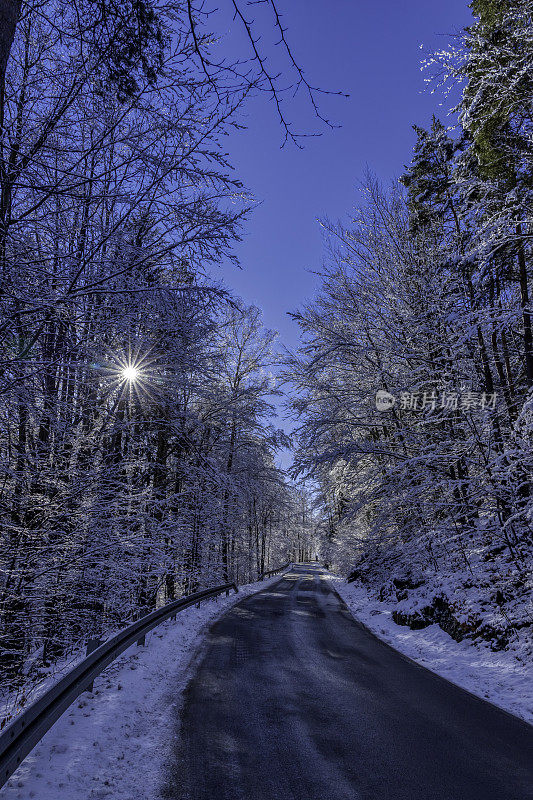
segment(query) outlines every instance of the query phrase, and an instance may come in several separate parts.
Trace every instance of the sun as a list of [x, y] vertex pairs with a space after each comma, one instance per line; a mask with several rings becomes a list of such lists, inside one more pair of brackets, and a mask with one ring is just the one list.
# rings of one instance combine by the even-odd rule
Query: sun
[[158, 369], [157, 360], [152, 348], [143, 347], [139, 344], [135, 347], [128, 345], [121, 351], [109, 349], [103, 365], [95, 364], [95, 368], [101, 372], [104, 379], [104, 390], [109, 398], [114, 398], [117, 403], [132, 403], [140, 405], [157, 401], [157, 387], [161, 382]]
[[132, 365], [126, 365], [121, 372], [122, 378], [126, 381], [133, 383], [139, 379], [140, 375], [140, 370], [136, 366]]

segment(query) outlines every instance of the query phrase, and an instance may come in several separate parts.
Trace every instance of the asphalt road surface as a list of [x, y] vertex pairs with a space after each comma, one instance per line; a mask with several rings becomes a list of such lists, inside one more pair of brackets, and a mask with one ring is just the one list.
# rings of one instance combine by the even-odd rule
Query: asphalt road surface
[[237, 604], [212, 627], [198, 668], [186, 691], [174, 761], [169, 767], [163, 796], [177, 800], [524, 800], [533, 798], [533, 727], [472, 696], [398, 654], [355, 621], [333, 591], [319, 566], [294, 567], [279, 582]]

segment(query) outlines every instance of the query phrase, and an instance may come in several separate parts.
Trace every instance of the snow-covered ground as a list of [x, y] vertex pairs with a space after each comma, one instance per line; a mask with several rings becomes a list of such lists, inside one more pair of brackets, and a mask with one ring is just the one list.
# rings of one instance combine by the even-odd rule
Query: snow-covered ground
[[279, 574], [266, 581], [241, 587], [238, 594], [202, 603], [199, 609], [192, 607], [178, 614], [176, 620], [163, 623], [147, 636], [145, 647], [133, 646], [114, 662], [95, 680], [94, 693], [83, 693], [54, 725], [0, 791], [0, 800], [105, 800], [152, 800], [156, 797], [166, 755], [175, 738], [176, 708], [189, 677], [190, 667], [207, 627], [231, 606], [244, 597], [265, 587], [279, 579]]
[[344, 579], [331, 576], [331, 582], [354, 616], [378, 636], [396, 649], [429, 669], [473, 693], [528, 721], [533, 724], [533, 665], [519, 662], [514, 653], [505, 651], [493, 652], [488, 645], [473, 643], [467, 639], [457, 643], [435, 623], [421, 630], [412, 630], [408, 627], [397, 625], [392, 618], [393, 606], [370, 597], [364, 586], [356, 582], [346, 583]]

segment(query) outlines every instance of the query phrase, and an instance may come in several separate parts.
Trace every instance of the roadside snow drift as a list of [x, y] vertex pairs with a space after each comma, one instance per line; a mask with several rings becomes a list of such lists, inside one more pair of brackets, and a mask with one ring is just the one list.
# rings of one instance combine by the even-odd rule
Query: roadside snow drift
[[436, 673], [478, 696], [491, 702], [533, 724], [533, 674], [530, 664], [518, 660], [514, 652], [493, 652], [487, 644], [474, 644], [467, 639], [457, 643], [435, 623], [419, 631], [395, 624], [392, 618], [392, 607], [369, 596], [365, 588], [356, 582], [347, 584], [343, 579], [331, 576], [331, 582], [354, 616], [380, 638], [402, 653]]
[[207, 627], [239, 600], [279, 579], [279, 575], [269, 580], [241, 587], [238, 594], [203, 602], [199, 609], [192, 607], [178, 614], [176, 620], [163, 623], [147, 636], [145, 647], [133, 646], [107, 668], [95, 681], [93, 693], [83, 693], [54, 725], [0, 791], [0, 800], [105, 800], [151, 800], [157, 795], [166, 753], [175, 735], [176, 711], [189, 676], [189, 667]]

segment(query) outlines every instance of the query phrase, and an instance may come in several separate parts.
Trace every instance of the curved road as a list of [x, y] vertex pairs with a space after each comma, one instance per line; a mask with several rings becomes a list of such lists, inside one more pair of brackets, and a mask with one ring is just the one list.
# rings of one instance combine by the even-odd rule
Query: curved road
[[356, 622], [330, 587], [322, 570], [316, 566], [297, 566], [271, 587], [238, 603], [212, 627], [201, 663], [187, 690], [182, 711], [182, 736], [176, 745], [175, 762], [169, 766], [164, 796], [173, 800], [527, 800], [533, 799], [533, 727], [474, 697], [403, 657]]

